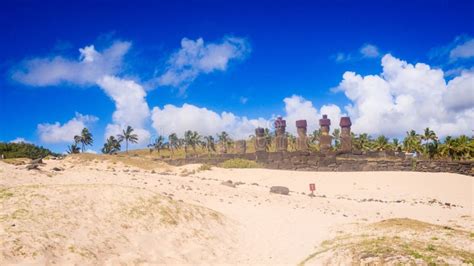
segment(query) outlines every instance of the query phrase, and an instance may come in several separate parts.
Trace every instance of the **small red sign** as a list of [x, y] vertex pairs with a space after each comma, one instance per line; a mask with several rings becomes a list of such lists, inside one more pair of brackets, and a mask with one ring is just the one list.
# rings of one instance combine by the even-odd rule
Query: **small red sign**
[[315, 191], [315, 184], [313, 183], [311, 184], [309, 184], [310, 191]]

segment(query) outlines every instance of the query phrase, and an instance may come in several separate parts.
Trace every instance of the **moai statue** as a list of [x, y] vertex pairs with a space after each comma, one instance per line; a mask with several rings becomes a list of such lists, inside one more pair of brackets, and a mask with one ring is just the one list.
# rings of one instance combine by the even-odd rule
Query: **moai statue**
[[306, 135], [307, 133], [307, 121], [305, 120], [297, 120], [296, 122], [297, 132], [298, 136], [296, 140], [296, 149], [299, 151], [307, 151], [309, 148], [308, 143], [308, 139]]
[[266, 152], [267, 141], [264, 135], [265, 133], [264, 129], [259, 127], [255, 129], [255, 151], [258, 152]]
[[246, 141], [244, 140], [239, 140], [235, 142], [235, 149], [237, 154], [245, 154], [246, 152]]
[[286, 125], [286, 121], [284, 120], [280, 117], [279, 117], [275, 120], [274, 124], [276, 135], [275, 139], [276, 147], [276, 151], [280, 152], [283, 151], [287, 151], [288, 145], [288, 139], [285, 133]]
[[323, 115], [323, 118], [319, 120], [320, 128], [321, 136], [320, 134], [320, 139], [319, 143], [321, 152], [326, 152], [331, 150], [331, 146], [332, 138], [329, 134], [330, 127], [331, 123], [330, 119], [327, 118], [327, 115]]
[[341, 141], [341, 151], [344, 152], [351, 152], [352, 150], [352, 146], [351, 127], [352, 123], [351, 122], [350, 117], [341, 117], [340, 123], [341, 131], [340, 137]]

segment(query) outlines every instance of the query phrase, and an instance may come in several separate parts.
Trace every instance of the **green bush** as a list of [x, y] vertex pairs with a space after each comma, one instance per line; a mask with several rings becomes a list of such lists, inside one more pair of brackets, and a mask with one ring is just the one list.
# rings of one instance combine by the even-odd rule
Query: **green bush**
[[235, 159], [233, 159], [227, 160], [220, 164], [219, 166], [223, 168], [257, 168], [261, 167], [257, 162], [243, 159], [237, 158]]
[[34, 145], [35, 144], [26, 143], [20, 142], [22, 143], [8, 143], [0, 142], [0, 155], [4, 154], [5, 158], [28, 158], [32, 159], [43, 158], [49, 155], [56, 156], [60, 155], [52, 152], [48, 149]]

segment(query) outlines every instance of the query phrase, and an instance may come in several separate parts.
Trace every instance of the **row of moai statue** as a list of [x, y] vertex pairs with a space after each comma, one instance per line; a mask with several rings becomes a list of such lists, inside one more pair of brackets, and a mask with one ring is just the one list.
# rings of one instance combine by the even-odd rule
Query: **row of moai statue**
[[[319, 120], [320, 130], [320, 135], [319, 144], [321, 152], [327, 152], [332, 150], [332, 137], [330, 134], [330, 130], [331, 120], [325, 115], [323, 115], [322, 119]], [[352, 123], [349, 117], [342, 117], [340, 121], [341, 132], [340, 137], [341, 144], [340, 151], [345, 152], [351, 152], [352, 148], [351, 127]], [[279, 117], [274, 123], [276, 136], [275, 137], [276, 151], [280, 152], [288, 150], [288, 139], [286, 135], [286, 121]], [[296, 123], [297, 132], [296, 145], [296, 150], [301, 151], [309, 151], [309, 140], [307, 136], [307, 120], [297, 120]], [[267, 151], [267, 140], [265, 136], [265, 132], [263, 128], [257, 128], [255, 131], [256, 135], [255, 144], [255, 150], [258, 152], [263, 152]], [[240, 145], [245, 145], [245, 140], [243, 144], [236, 144], [236, 147]]]

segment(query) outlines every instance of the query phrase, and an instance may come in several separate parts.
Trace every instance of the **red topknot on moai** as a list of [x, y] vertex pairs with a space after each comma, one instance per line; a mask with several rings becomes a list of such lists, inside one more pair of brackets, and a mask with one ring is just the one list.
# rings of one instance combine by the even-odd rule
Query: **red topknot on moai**
[[331, 150], [331, 146], [332, 138], [329, 134], [330, 129], [331, 121], [332, 120], [328, 119], [326, 114], [324, 114], [322, 118], [322, 119], [319, 120], [320, 130], [320, 139], [319, 144], [321, 153], [322, 152], [327, 152]]
[[350, 117], [341, 117], [340, 123], [341, 131], [341, 136], [340, 134], [341, 142], [341, 151], [344, 152], [351, 152], [352, 150], [352, 146], [351, 127], [352, 123], [351, 122]]

